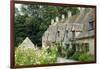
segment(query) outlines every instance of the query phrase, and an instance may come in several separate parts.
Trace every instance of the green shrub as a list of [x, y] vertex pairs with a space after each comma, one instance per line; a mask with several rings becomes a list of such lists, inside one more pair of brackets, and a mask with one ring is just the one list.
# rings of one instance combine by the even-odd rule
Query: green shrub
[[33, 52], [35, 51], [31, 49], [27, 49], [25, 50], [21, 48], [17, 48], [19, 49], [16, 49], [15, 54], [15, 61], [16, 65], [24, 65], [31, 64], [35, 62], [35, 60], [34, 56], [36, 56], [35, 52]]
[[84, 54], [80, 54], [79, 59], [79, 61], [94, 61], [94, 56], [86, 53], [82, 53]]
[[24, 65], [37, 64], [51, 64], [56, 62], [57, 61], [57, 57], [58, 53], [57, 55], [58, 50], [57, 47], [51, 47], [49, 52], [48, 53], [48, 48], [36, 49], [27, 49], [21, 48], [17, 48], [15, 52], [15, 62], [16, 66], [20, 65]]
[[75, 50], [73, 49], [68, 49], [67, 52], [67, 56], [66, 54], [67, 58], [73, 57], [72, 56], [75, 52]]
[[81, 52], [77, 52], [71, 57], [69, 58], [72, 59], [80, 61], [94, 61], [94, 56], [86, 53]]
[[79, 60], [79, 55], [80, 57], [81, 52], [75, 52], [71, 58], [69, 59]]

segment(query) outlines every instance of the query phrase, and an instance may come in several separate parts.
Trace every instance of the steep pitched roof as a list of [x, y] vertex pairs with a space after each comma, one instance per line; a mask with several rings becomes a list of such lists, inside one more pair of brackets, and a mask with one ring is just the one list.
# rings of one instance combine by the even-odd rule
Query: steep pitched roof
[[25, 39], [18, 47], [23, 48], [34, 48], [34, 44], [32, 42], [27, 36]]

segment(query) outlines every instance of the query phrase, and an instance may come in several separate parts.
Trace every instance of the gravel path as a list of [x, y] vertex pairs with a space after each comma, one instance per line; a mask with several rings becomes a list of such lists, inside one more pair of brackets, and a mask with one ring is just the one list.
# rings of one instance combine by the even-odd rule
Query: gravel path
[[57, 62], [58, 63], [68, 63], [75, 62], [79, 62], [74, 60], [69, 59], [61, 58], [63, 57], [58, 57]]

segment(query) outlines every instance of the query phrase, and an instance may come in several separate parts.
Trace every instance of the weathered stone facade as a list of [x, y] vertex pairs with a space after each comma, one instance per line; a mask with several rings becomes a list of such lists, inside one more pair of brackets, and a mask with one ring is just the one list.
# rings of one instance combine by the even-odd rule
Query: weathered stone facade
[[[94, 18], [95, 20], [94, 14], [95, 16], [95, 12], [93, 8], [80, 8], [80, 13], [76, 15], [71, 15], [71, 12], [68, 13], [68, 18], [65, 18], [63, 14], [62, 16], [62, 20], [61, 18], [60, 22], [58, 17], [56, 17], [56, 21], [55, 23], [53, 19], [51, 22], [51, 24], [48, 28], [44, 33], [42, 39], [42, 46], [44, 47], [48, 45], [48, 44], [52, 44], [53, 42], [58, 43], [62, 43], [63, 45], [63, 46], [68, 43], [71, 44], [72, 42], [73, 41], [79, 43], [89, 43], [89, 53], [94, 54], [94, 27], [95, 23], [93, 22], [95, 22]], [[90, 24], [88, 23], [92, 21], [93, 23], [93, 29], [88, 30], [90, 29], [88, 28], [92, 25], [88, 25]]]

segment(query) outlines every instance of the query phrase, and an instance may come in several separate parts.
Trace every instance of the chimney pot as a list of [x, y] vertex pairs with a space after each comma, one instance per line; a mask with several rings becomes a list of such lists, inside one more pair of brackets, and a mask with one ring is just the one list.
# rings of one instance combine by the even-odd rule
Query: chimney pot
[[51, 22], [51, 24], [54, 24], [54, 19], [52, 19]]
[[62, 15], [62, 19], [66, 18], [64, 17], [66, 16]]
[[56, 22], [60, 21], [59, 20], [59, 17], [56, 17]]
[[68, 18], [72, 16], [72, 12], [70, 11], [68, 11]]

